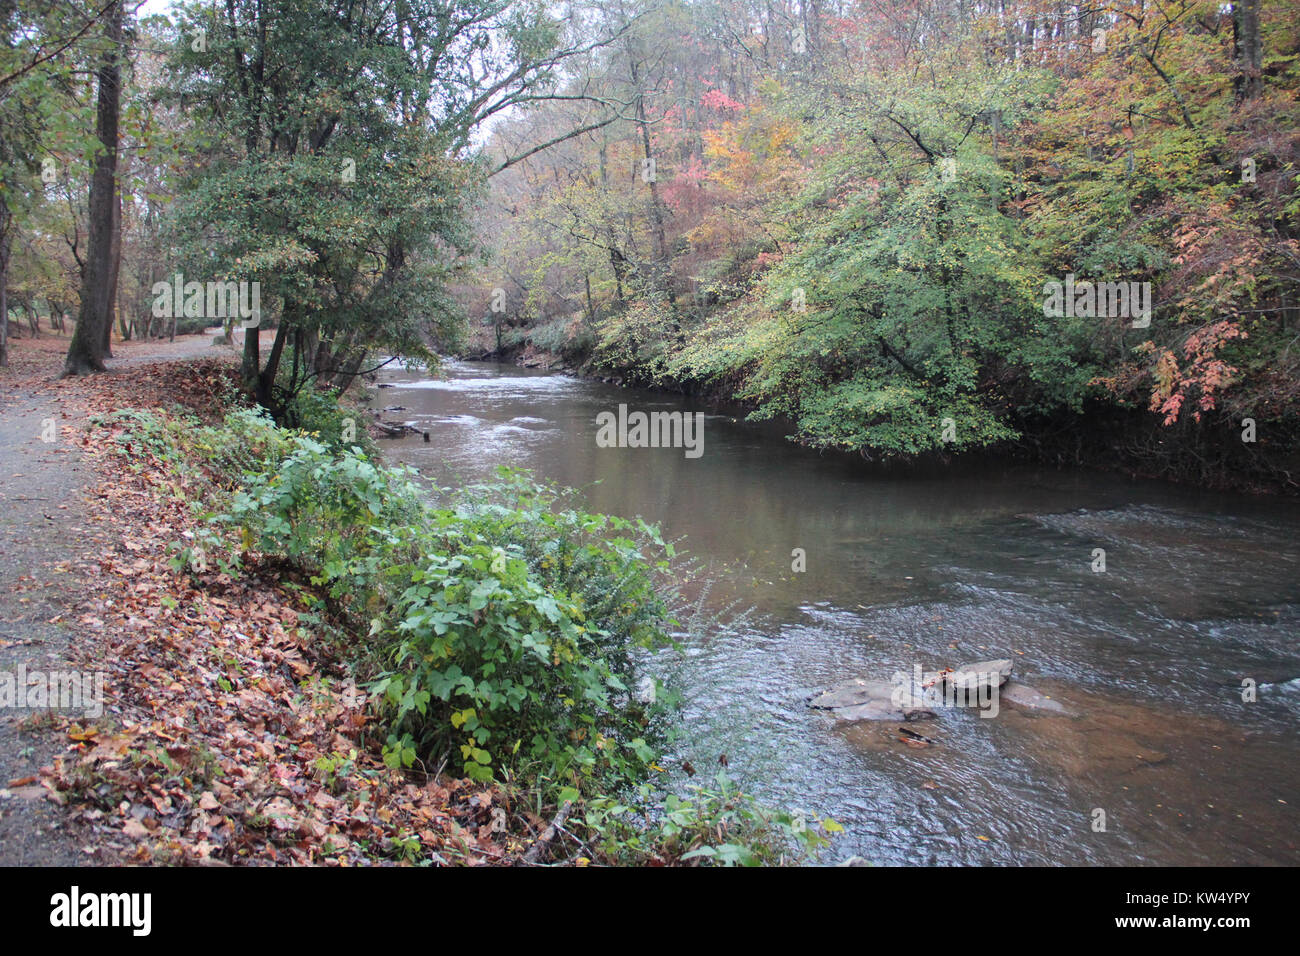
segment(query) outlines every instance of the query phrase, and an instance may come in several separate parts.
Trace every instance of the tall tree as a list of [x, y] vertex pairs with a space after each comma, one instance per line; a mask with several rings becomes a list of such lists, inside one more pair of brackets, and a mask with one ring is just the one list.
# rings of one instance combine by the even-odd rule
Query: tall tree
[[96, 137], [99, 143], [89, 189], [89, 237], [78, 318], [65, 363], [64, 376], [85, 374], [105, 370], [106, 330], [111, 331], [112, 301], [116, 285], [115, 230], [120, 220], [116, 214], [117, 196], [118, 135], [120, 111], [124, 26], [124, 0], [117, 0], [108, 12], [104, 28], [105, 49], [97, 75]]
[[[176, 218], [184, 261], [207, 279], [230, 278], [259, 283], [266, 322], [245, 327], [243, 366], [245, 385], [263, 406], [282, 413], [287, 403], [276, 387], [282, 359], [295, 356], [290, 393], [307, 380], [345, 387], [359, 370], [369, 349], [426, 356], [428, 341], [452, 334], [456, 309], [445, 290], [458, 258], [475, 244], [462, 211], [484, 169], [473, 162], [474, 130], [490, 116], [549, 95], [559, 63], [607, 39], [565, 45], [561, 22], [542, 6], [495, 0], [404, 0], [394, 5], [361, 5], [333, 0], [229, 0], [219, 12], [195, 5], [185, 14], [172, 91], [204, 120], [200, 165], [184, 189]], [[261, 330], [275, 322], [270, 352], [262, 353]]]

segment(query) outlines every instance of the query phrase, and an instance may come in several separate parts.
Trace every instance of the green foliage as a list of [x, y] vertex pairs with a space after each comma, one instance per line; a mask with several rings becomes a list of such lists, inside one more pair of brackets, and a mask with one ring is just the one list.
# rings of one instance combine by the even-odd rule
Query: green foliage
[[[162, 100], [184, 106], [194, 125], [190, 143], [195, 160], [180, 178], [178, 200], [169, 212], [170, 242], [191, 278], [257, 281], [266, 314], [278, 314], [281, 327], [310, 342], [302, 356], [323, 383], [347, 373], [370, 351], [429, 358], [429, 346], [455, 347], [461, 330], [461, 311], [447, 288], [478, 243], [465, 215], [483, 180], [470, 145], [478, 123], [554, 80], [555, 63], [564, 57], [564, 26], [539, 4], [473, 0], [411, 0], [400, 5], [361, 5], [342, 16], [333, 4], [315, 0], [291, 3], [233, 0], [218, 7], [185, 5], [169, 57]], [[244, 379], [263, 405], [282, 412], [267, 386], [278, 370], [253, 368], [252, 352], [245, 352]], [[197, 48], [192, 39], [201, 30], [206, 41]], [[288, 351], [272, 350], [272, 364]]]
[[286, 427], [307, 433], [335, 451], [356, 447], [371, 455], [377, 450], [365, 426], [370, 415], [359, 407], [342, 405], [337, 391], [329, 389], [318, 389], [307, 386], [301, 388], [286, 400], [282, 413], [283, 422]]
[[[1048, 328], [1042, 316], [1039, 269], [1030, 240], [999, 200], [1011, 186], [1007, 172], [974, 150], [956, 150], [962, 117], [934, 90], [895, 103], [899, 120], [934, 153], [918, 163], [911, 142], [884, 153], [870, 145], [879, 141], [884, 121], [869, 99], [854, 104], [852, 117], [823, 116], [825, 123], [805, 132], [806, 145], [827, 152], [803, 191], [786, 203], [785, 214], [800, 224], [798, 242], [756, 282], [749, 315], [700, 347], [681, 349], [669, 365], [675, 376], [739, 381], [738, 396], [756, 405], [756, 417], [786, 416], [794, 421], [798, 441], [886, 457], [977, 448], [1017, 437], [1016, 425], [1028, 399], [1010, 393], [1004, 381], [1051, 380], [1058, 387], [1052, 403], [1079, 407], [1090, 376], [1086, 369], [1074, 375], [1073, 337]], [[858, 148], [838, 147], [845, 136]]]
[[[711, 787], [692, 786], [690, 796], [667, 795], [648, 824], [638, 819], [641, 809], [608, 796], [588, 801], [579, 819], [588, 841], [606, 861], [623, 864], [644, 865], [648, 863], [733, 866], [792, 865], [811, 862], [842, 828], [834, 819], [768, 809], [737, 788], [733, 779], [720, 772]], [[642, 787], [640, 805], [658, 802]]]
[[225, 489], [236, 488], [246, 474], [268, 467], [276, 467], [291, 451], [293, 433], [276, 427], [264, 411], [254, 408], [238, 408], [227, 413], [220, 425], [206, 427], [193, 415], [180, 411], [168, 414], [155, 411], [128, 408], [93, 417], [90, 424], [109, 431], [108, 442], [128, 463], [145, 452], [165, 462], [177, 474], [201, 473]]
[[507, 765], [557, 786], [606, 787], [641, 778], [652, 758], [653, 709], [637, 700], [636, 650], [666, 643], [667, 609], [644, 562], [654, 550], [666, 570], [668, 549], [655, 530], [640, 523], [557, 508], [553, 492], [505, 470], [500, 484], [472, 490], [457, 509], [433, 515], [442, 553], [429, 556], [390, 610], [396, 639], [388, 649], [393, 666], [375, 687], [393, 709], [399, 726], [409, 726], [436, 747], [457, 746], [467, 774], [486, 777], [490, 764]]
[[582, 321], [562, 317], [525, 331], [524, 335], [527, 341], [539, 349], [554, 354], [571, 357], [580, 357], [590, 353], [595, 343], [595, 335], [592, 329]]
[[387, 752], [395, 766], [450, 757], [470, 776], [485, 780], [504, 769], [558, 786], [609, 786], [640, 779], [652, 757], [652, 709], [636, 700], [636, 650], [664, 644], [667, 608], [655, 589], [654, 572], [666, 572], [672, 548], [645, 524], [557, 507], [557, 493], [505, 469], [498, 484], [470, 489], [447, 508], [430, 507], [407, 468], [378, 465], [354, 447], [336, 453], [310, 436], [293, 436], [289, 454], [264, 471], [248, 473], [221, 520], [249, 529], [257, 550], [286, 557], [309, 569], [333, 602], [335, 612], [369, 633], [361, 653], [373, 673], [374, 698], [393, 733]]
[[291, 432], [276, 427], [264, 410], [257, 408], [237, 408], [227, 414], [221, 425], [189, 429], [183, 436], [184, 445], [190, 456], [202, 461], [213, 475], [227, 488], [237, 487], [245, 475], [275, 467], [289, 455], [293, 446]]

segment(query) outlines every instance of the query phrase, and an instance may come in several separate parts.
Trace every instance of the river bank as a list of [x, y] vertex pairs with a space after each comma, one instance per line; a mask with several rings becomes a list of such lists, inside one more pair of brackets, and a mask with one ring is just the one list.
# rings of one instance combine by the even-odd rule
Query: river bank
[[[1063, 468], [1083, 468], [1135, 478], [1160, 480], [1208, 490], [1291, 497], [1300, 496], [1300, 440], [1290, 432], [1253, 428], [1237, 422], [1230, 427], [1184, 417], [1175, 428], [1163, 425], [1158, 415], [1139, 408], [1122, 408], [1103, 402], [1092, 402], [1075, 414], [1029, 417], [1020, 422], [1020, 438], [963, 454], [929, 453], [892, 461], [886, 465], [872, 464], [870, 453], [823, 452], [857, 460], [866, 471], [950, 470], [1010, 463]], [[742, 418], [755, 410], [755, 405], [736, 398], [727, 382], [709, 383], [650, 376], [635, 368], [601, 364], [590, 349], [556, 353], [526, 343], [502, 348], [480, 347], [456, 356], [469, 361], [500, 362], [525, 368], [567, 374], [593, 381], [678, 395]], [[778, 417], [768, 423], [787, 437], [796, 434], [794, 422]]]
[[[9, 786], [0, 792], [0, 851], [9, 865], [237, 862], [311, 861], [284, 837], [299, 830], [299, 810], [313, 808], [303, 787], [292, 799], [290, 767], [306, 782], [317, 774], [309, 763], [267, 762], [283, 749], [264, 743], [267, 726], [296, 727], [299, 749], [307, 726], [280, 672], [287, 665], [306, 666], [289, 628], [300, 609], [293, 596], [277, 588], [242, 587], [218, 576], [199, 586], [176, 577], [170, 565], [177, 543], [192, 538], [196, 524], [154, 447], [122, 456], [112, 437], [89, 426], [89, 417], [125, 407], [219, 411], [234, 367], [233, 354], [211, 348], [209, 336], [186, 337], [174, 343], [118, 343], [111, 373], [84, 379], [58, 380], [66, 342], [49, 336], [16, 349], [3, 391], [4, 452], [24, 455], [24, 479], [40, 493], [52, 522], [33, 534], [17, 502], [7, 501], [1, 521], [12, 546], [15, 535], [25, 538], [25, 551], [6, 547], [5, 572], [21, 573], [0, 592], [10, 627], [43, 627], [45, 632], [5, 644], [4, 670], [29, 676], [28, 699], [47, 674], [93, 673], [104, 679], [96, 699], [79, 699], [57, 709], [21, 706], [5, 713], [0, 758]], [[216, 681], [239, 695], [235, 706], [212, 699]], [[38, 662], [13, 657], [28, 644], [46, 649]], [[327, 743], [337, 730], [324, 723], [314, 730]], [[9, 607], [22, 607], [26, 625], [8, 615]], [[278, 783], [267, 771], [280, 766]]]
[[[235, 409], [233, 353], [204, 348], [202, 360], [160, 361], [143, 347], [118, 349], [129, 372], [60, 382], [39, 361], [6, 383], [11, 395], [25, 388], [54, 393], [67, 423], [57, 433], [87, 465], [79, 518], [94, 530], [81, 542], [46, 538], [32, 555], [36, 581], [44, 584], [48, 565], [67, 565], [66, 607], [58, 618], [67, 638], [45, 668], [96, 675], [103, 693], [7, 726], [0, 757], [12, 786], [0, 793], [0, 818], [8, 862], [191, 864], [514, 864], [639, 862], [661, 865], [795, 860], [774, 826], [808, 847], [818, 841], [816, 821], [795, 833], [789, 818], [769, 815], [724, 783], [658, 808], [621, 805], [595, 790], [553, 801], [557, 788], [527, 786], [519, 767], [507, 775], [510, 785], [444, 772], [417, 738], [387, 733], [373, 692], [360, 686], [358, 665], [384, 633], [351, 631], [354, 620], [317, 577], [331, 568], [252, 544], [259, 517], [275, 508], [256, 508], [233, 539], [212, 524], [214, 506], [231, 507], [259, 471], [267, 489], [278, 485], [286, 462], [270, 452], [292, 447], [341, 476], [367, 474], [385, 486], [383, 542], [406, 535], [398, 516], [423, 506], [398, 494], [403, 473], [326, 451], [308, 436], [291, 434]], [[308, 493], [300, 526], [313, 529], [312, 558], [331, 546], [325, 516], [344, 486]], [[510, 596], [503, 591], [466, 619], [465, 647], [508, 631], [478, 620]], [[456, 727], [485, 727], [496, 703], [484, 697], [478, 718], [456, 711]], [[351, 511], [339, 530], [354, 541], [367, 525]], [[374, 590], [362, 604], [370, 611], [397, 601]], [[552, 614], [555, 602], [543, 589], [531, 598]], [[494, 679], [503, 682], [511, 667], [499, 657]], [[434, 562], [456, 558], [453, 549], [429, 553]], [[503, 646], [515, 658], [524, 646], [515, 640]], [[43, 676], [23, 666], [24, 685]], [[13, 513], [3, 516], [7, 534], [16, 531]], [[561, 681], [579, 678], [556, 664]]]
[[[1, 604], [7, 624], [0, 660], [5, 672], [94, 672], [106, 677], [101, 707], [7, 710], [0, 728], [0, 850], [4, 865], [311, 863], [406, 861], [422, 845], [435, 862], [482, 863], [510, 859], [505, 833], [491, 827], [499, 793], [450, 777], [418, 788], [351, 737], [365, 724], [364, 696], [345, 689], [337, 671], [296, 625], [304, 604], [273, 572], [238, 582], [214, 567], [196, 577], [178, 576], [173, 566], [177, 544], [192, 541], [199, 525], [164, 462], [165, 448], [136, 446], [124, 458], [112, 435], [87, 427], [90, 416], [118, 410], [184, 408], [211, 417], [221, 413], [237, 362], [234, 351], [211, 348], [211, 336], [184, 337], [175, 343], [117, 343], [113, 373], [83, 379], [57, 380], [67, 343], [50, 336], [15, 348], [0, 394], [0, 454], [22, 456], [21, 468], [4, 458], [5, 475], [41, 492], [35, 520], [12, 494], [0, 518], [7, 544]], [[42, 442], [42, 422], [52, 417], [59, 424], [53, 442]]]

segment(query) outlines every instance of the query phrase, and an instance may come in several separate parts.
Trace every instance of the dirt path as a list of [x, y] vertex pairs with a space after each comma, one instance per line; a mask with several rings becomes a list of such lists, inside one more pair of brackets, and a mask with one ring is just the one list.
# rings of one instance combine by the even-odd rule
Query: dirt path
[[[0, 370], [0, 681], [10, 674], [15, 683], [22, 667], [29, 674], [74, 669], [67, 661], [68, 647], [85, 627], [78, 622], [79, 567], [92, 558], [96, 537], [105, 533], [88, 525], [82, 503], [96, 477], [69, 435], [83, 424], [75, 400], [77, 388], [94, 388], [94, 379], [69, 386], [57, 381], [68, 339], [49, 335], [38, 340], [16, 340], [11, 369]], [[64, 816], [47, 799], [36, 775], [67, 742], [51, 730], [43, 711], [0, 705], [0, 865], [71, 865], [95, 861], [63, 823]], [[127, 374], [149, 363], [212, 357], [232, 350], [212, 348], [210, 336], [185, 336], [172, 343], [118, 344], [108, 374]]]
[[[67, 619], [74, 596], [70, 563], [82, 548], [78, 501], [90, 477], [77, 450], [60, 433], [52, 443], [41, 440], [63, 423], [55, 400], [35, 396], [7, 405], [0, 414], [0, 628], [0, 671], [16, 675], [21, 665], [29, 672], [63, 669], [71, 632]], [[59, 830], [60, 817], [35, 780], [38, 768], [49, 763], [60, 742], [29, 709], [16, 707], [0, 709], [0, 865], [69, 865], [80, 861], [70, 837]]]

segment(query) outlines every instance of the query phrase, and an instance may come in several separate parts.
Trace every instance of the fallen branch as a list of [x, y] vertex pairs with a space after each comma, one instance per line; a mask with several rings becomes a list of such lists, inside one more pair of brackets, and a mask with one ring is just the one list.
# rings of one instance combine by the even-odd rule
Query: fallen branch
[[430, 442], [430, 433], [411, 423], [394, 423], [377, 421], [373, 424], [387, 437], [400, 437], [408, 432], [412, 434], [421, 436], [425, 442]]
[[572, 801], [566, 801], [561, 807], [551, 822], [538, 839], [524, 856], [523, 861], [527, 864], [537, 864], [543, 851], [547, 849], [561, 831], [564, 824], [573, 807]]

